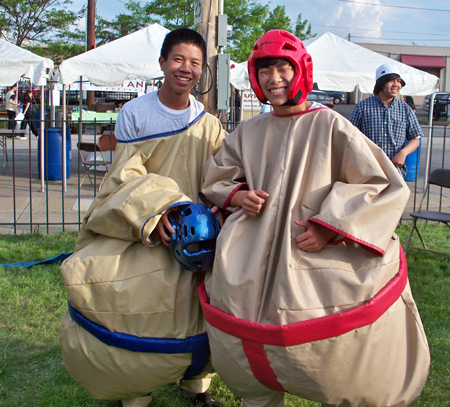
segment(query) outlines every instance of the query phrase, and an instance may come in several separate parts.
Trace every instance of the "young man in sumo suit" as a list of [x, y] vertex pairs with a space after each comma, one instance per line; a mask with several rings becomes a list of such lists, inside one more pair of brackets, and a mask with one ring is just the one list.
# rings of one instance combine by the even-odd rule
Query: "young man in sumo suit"
[[86, 215], [76, 245], [74, 254], [62, 264], [61, 269], [69, 295], [68, 308], [63, 320], [60, 341], [65, 365], [73, 378], [98, 399], [121, 400], [124, 407], [145, 407], [151, 402], [151, 392], [163, 385], [177, 382], [183, 395], [205, 407], [219, 406], [207, 392], [212, 376], [207, 335], [197, 292], [203, 273], [194, 273], [181, 268], [166, 243], [170, 238], [165, 226], [173, 233], [167, 214], [198, 200], [203, 178], [202, 168], [207, 159], [219, 149], [226, 134], [217, 118], [205, 111], [203, 105], [189, 96], [206, 65], [206, 45], [201, 35], [193, 30], [181, 28], [168, 33], [161, 48], [160, 66], [166, 78], [160, 89], [127, 102], [120, 112], [115, 129], [115, 136], [118, 141], [112, 165], [102, 186]]
[[199, 290], [209, 335], [213, 366], [230, 390], [243, 397], [243, 407], [283, 407], [285, 391], [320, 403], [324, 406], [385, 407], [409, 406], [421, 393], [427, 378], [430, 361], [427, 340], [408, 282], [406, 260], [395, 230], [408, 200], [409, 189], [385, 153], [342, 116], [330, 109], [305, 99], [313, 86], [313, 70], [312, 59], [299, 39], [286, 31], [274, 30], [263, 35], [256, 43], [248, 62], [249, 76], [252, 87], [260, 101], [272, 104], [273, 112], [259, 115], [244, 122], [225, 139], [221, 150], [204, 165], [205, 180], [202, 191], [214, 204], [230, 212], [218, 237], [213, 271]]

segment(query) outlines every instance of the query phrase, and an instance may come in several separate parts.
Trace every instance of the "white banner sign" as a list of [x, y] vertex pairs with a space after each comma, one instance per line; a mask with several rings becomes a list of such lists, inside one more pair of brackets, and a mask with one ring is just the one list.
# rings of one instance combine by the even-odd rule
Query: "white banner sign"
[[[96, 86], [87, 81], [83, 81], [82, 87], [83, 91], [94, 91], [117, 92], [132, 92], [142, 94], [144, 94], [146, 89], [146, 84], [144, 80], [130, 79], [124, 81], [121, 85], [117, 86]], [[76, 82], [68, 86], [65, 88], [72, 90], [79, 90], [79, 82]], [[56, 86], [56, 89], [61, 90], [62, 89], [62, 85], [58, 83]]]
[[141, 80], [137, 80], [129, 79], [131, 80], [126, 80], [119, 86], [104, 86], [100, 87], [90, 84], [86, 84], [88, 85], [83, 84], [83, 90], [96, 90], [116, 92], [128, 92], [145, 93], [145, 81]]
[[257, 110], [261, 108], [261, 104], [252, 90], [244, 90], [246, 91], [242, 91], [242, 105], [244, 110]]

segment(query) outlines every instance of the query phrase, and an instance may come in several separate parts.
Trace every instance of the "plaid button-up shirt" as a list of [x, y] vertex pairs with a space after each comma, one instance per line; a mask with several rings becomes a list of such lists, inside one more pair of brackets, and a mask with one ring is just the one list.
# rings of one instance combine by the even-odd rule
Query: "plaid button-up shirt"
[[351, 115], [350, 121], [383, 150], [388, 156], [391, 159], [404, 147], [406, 140], [420, 138], [423, 134], [417, 119], [413, 111], [405, 102], [395, 99], [386, 107], [378, 96], [373, 96], [363, 100], [356, 105]]

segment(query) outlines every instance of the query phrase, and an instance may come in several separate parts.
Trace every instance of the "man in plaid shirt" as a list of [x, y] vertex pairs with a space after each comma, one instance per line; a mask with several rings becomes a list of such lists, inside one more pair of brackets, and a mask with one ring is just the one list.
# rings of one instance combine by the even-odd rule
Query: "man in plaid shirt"
[[402, 175], [406, 176], [405, 158], [418, 148], [420, 143], [420, 138], [423, 134], [413, 110], [404, 102], [396, 98], [405, 83], [394, 65], [388, 63], [380, 66], [376, 72], [376, 83], [373, 91], [374, 95], [358, 103], [353, 110], [350, 121], [385, 152]]

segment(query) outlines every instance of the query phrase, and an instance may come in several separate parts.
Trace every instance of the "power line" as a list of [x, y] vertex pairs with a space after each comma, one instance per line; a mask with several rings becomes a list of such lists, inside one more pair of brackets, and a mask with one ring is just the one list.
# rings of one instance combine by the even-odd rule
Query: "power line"
[[357, 36], [351, 35], [352, 38], [369, 39], [383, 40], [396, 41], [408, 41], [415, 42], [422, 41], [420, 42], [437, 41], [450, 41], [450, 38], [442, 39], [417, 39], [403, 38], [405, 39], [397, 38], [387, 38], [381, 37], [383, 38], [377, 37], [373, 37]]
[[[316, 24], [311, 22], [311, 25], [315, 27], [337, 28], [342, 29], [350, 30], [367, 31], [378, 31], [380, 30], [370, 29], [356, 28], [352, 27], [348, 27], [329, 25], [324, 25]], [[383, 30], [384, 33], [406, 34], [423, 35], [425, 35], [442, 36], [442, 33], [425, 33], [413, 32], [393, 31]]]
[[445, 9], [425, 8], [420, 7], [402, 6], [390, 5], [386, 4], [370, 3], [360, 1], [350, 0], [339, 0], [337, 1], [352, 3], [377, 6], [384, 7], [408, 9], [418, 10], [427, 11], [450, 12], [450, 9]]

